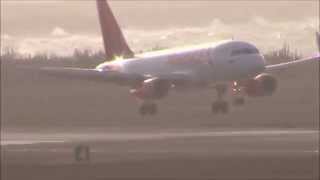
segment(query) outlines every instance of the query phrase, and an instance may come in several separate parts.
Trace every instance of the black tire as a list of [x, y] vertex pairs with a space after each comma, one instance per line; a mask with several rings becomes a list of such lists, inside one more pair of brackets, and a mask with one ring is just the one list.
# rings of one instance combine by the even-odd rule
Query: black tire
[[227, 102], [225, 101], [221, 101], [220, 104], [220, 112], [224, 114], [227, 114], [229, 111], [229, 106]]
[[143, 116], [145, 116], [148, 112], [148, 106], [145, 104], [144, 104], [140, 106], [139, 110], [139, 114]]
[[238, 97], [233, 100], [233, 105], [238, 106], [244, 105], [245, 101], [246, 100], [242, 97]]
[[219, 110], [217, 102], [213, 102], [211, 106], [212, 113], [216, 114], [219, 113]]
[[152, 103], [153, 104], [142, 104], [140, 108], [139, 109], [139, 114], [143, 116], [148, 115], [155, 115], [158, 111], [157, 105]]
[[229, 112], [229, 107], [227, 102], [225, 101], [215, 101], [217, 102], [213, 102], [211, 107], [212, 113], [217, 114], [217, 113], [221, 113], [225, 114]]
[[156, 104], [150, 104], [148, 110], [149, 108], [149, 112], [147, 112], [151, 115], [153, 115], [157, 114], [158, 110], [158, 109]]

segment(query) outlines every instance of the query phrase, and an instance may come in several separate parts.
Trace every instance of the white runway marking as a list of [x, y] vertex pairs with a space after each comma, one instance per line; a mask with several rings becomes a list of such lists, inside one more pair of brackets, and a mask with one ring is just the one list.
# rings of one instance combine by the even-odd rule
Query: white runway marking
[[31, 144], [46, 143], [62, 143], [66, 141], [56, 140], [1, 140], [1, 145], [26, 145]]
[[180, 138], [189, 138], [212, 137], [262, 137], [269, 136], [267, 137], [286, 136], [291, 136], [295, 135], [302, 136], [313, 136], [318, 137], [320, 131], [312, 130], [246, 130], [248, 131], [242, 130], [244, 131], [209, 131], [203, 132], [199, 131], [197, 132], [193, 131], [187, 132], [149, 132], [145, 133], [141, 132], [137, 133], [89, 133], [85, 134], [75, 133], [39, 134], [35, 133], [29, 134], [21, 133], [12, 133], [2, 134], [1, 145], [24, 144], [49, 143], [61, 143], [73, 141], [90, 141], [94, 140], [115, 141], [128, 141], [151, 140], [173, 139]]

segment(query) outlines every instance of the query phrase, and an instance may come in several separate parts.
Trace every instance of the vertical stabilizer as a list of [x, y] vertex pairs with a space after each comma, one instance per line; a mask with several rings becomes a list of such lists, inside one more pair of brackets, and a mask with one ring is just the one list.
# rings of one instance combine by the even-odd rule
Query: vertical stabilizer
[[129, 58], [134, 56], [134, 54], [128, 45], [118, 24], [115, 18], [107, 1], [108, 0], [96, 0], [99, 18], [103, 39], [104, 47], [107, 58], [107, 60], [111, 60], [118, 56], [123, 56], [121, 57]]

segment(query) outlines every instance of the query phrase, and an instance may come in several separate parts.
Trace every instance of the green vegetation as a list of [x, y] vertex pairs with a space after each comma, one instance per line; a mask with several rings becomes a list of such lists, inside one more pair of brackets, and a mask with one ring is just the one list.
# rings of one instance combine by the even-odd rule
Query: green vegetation
[[286, 42], [281, 49], [276, 50], [265, 53], [264, 56], [266, 60], [269, 64], [275, 64], [277, 63], [290, 61], [295, 60], [301, 58], [301, 56], [298, 52], [297, 50], [293, 51], [291, 50], [289, 45]]
[[[62, 56], [43, 54], [37, 54], [32, 56], [30, 55], [22, 55], [17, 52], [13, 49], [4, 49], [1, 55], [1, 61], [11, 64], [17, 64], [15, 63], [24, 64], [49, 65], [60, 66], [86, 67], [94, 67], [98, 64], [104, 62], [105, 52], [101, 51], [94, 52], [90, 50], [81, 50], [75, 49], [72, 56]], [[294, 51], [291, 50], [288, 44], [284, 44], [281, 49], [271, 51], [264, 54], [266, 59], [269, 64], [279, 63], [281, 62], [288, 61], [300, 58], [299, 54], [296, 50]], [[150, 49], [156, 51], [166, 49], [157, 45]]]

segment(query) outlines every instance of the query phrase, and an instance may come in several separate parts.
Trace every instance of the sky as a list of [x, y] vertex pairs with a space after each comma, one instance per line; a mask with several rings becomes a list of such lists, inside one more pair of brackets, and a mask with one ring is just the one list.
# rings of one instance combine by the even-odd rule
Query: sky
[[[286, 1], [264, 1], [260, 0], [242, 1], [219, 1], [215, 0], [207, 1], [185, 1], [181, 0], [171, 1], [155, 0], [147, 1], [133, 0], [129, 1], [121, 0], [110, 1], [111, 7], [125, 35], [130, 46], [136, 51], [151, 49], [156, 46], [165, 47], [175, 47], [214, 42], [224, 39], [232, 38], [251, 42], [264, 51], [268, 51], [279, 48], [286, 42], [293, 48], [304, 54], [308, 54], [316, 51], [314, 32], [319, 29], [319, 1], [300, 1], [296, 0]], [[44, 53], [62, 55], [71, 55], [75, 48], [80, 49], [102, 50], [102, 43], [95, 4], [95, 0], [1, 0], [1, 48], [10, 47], [23, 54]]]

